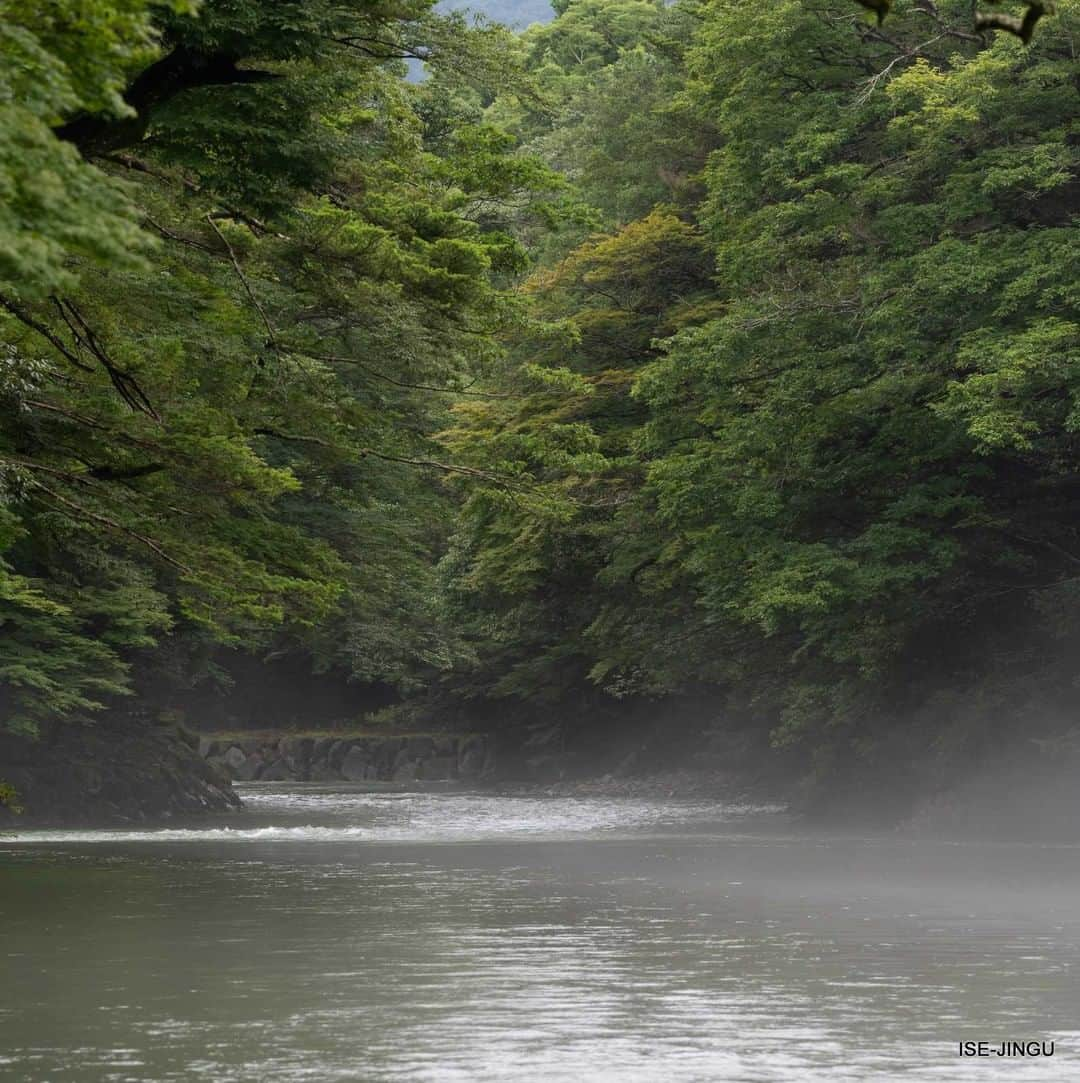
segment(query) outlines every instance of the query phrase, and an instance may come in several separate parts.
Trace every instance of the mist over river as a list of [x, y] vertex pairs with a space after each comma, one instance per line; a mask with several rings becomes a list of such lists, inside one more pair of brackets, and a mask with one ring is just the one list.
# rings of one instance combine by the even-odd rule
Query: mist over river
[[[246, 812], [189, 828], [12, 832], [0, 837], [0, 1079], [20, 1081], [452, 1081], [604, 1083], [611, 1081], [1061, 1080], [1080, 1076], [1080, 848], [1068, 845], [932, 841], [822, 833], [794, 825], [775, 810], [671, 799], [512, 797], [479, 793], [260, 785], [245, 790]], [[960, 1057], [963, 1042], [1054, 1042], [1053, 1057]]]

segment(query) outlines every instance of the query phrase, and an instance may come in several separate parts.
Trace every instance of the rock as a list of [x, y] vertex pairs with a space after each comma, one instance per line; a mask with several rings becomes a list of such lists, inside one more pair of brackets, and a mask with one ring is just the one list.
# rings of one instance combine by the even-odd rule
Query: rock
[[281, 757], [288, 766], [293, 777], [299, 779], [307, 778], [311, 763], [314, 744], [313, 738], [308, 737], [286, 737], [279, 742], [279, 750]]
[[335, 738], [329, 737], [323, 737], [313, 740], [311, 759], [313, 763], [321, 761], [327, 763], [330, 750], [335, 742]]
[[531, 779], [544, 782], [551, 782], [560, 780], [563, 776], [563, 770], [558, 758], [550, 754], [542, 754], [528, 759], [525, 764]]
[[87, 794], [94, 795], [99, 795], [103, 786], [103, 777], [101, 771], [94, 766], [89, 764], [85, 764], [80, 767], [78, 774], [79, 781]]
[[348, 750], [349, 745], [346, 741], [338, 739], [334, 741], [329, 748], [327, 756], [327, 761], [332, 769], [340, 771], [343, 760]]
[[393, 776], [393, 781], [414, 781], [417, 777], [417, 764], [413, 761], [400, 763], [400, 766], [396, 767]]
[[365, 751], [360, 745], [354, 745], [345, 756], [341, 768], [341, 776], [350, 781], [361, 781], [365, 779], [369, 760]]
[[356, 749], [362, 754], [367, 762], [372, 762], [377, 752], [377, 742], [373, 742], [370, 738], [361, 738], [353, 741], [351, 745], [351, 749]]
[[206, 759], [206, 764], [216, 771], [221, 773], [227, 779], [231, 778], [231, 771], [226, 761], [223, 756], [214, 755]]
[[408, 738], [405, 748], [413, 759], [417, 761], [421, 761], [430, 757], [434, 754], [435, 748], [435, 742], [431, 737], [421, 736]]
[[279, 758], [265, 768], [259, 777], [260, 781], [268, 782], [273, 781], [291, 781], [295, 778], [289, 766], [283, 758]]
[[234, 778], [241, 781], [252, 781], [258, 779], [266, 763], [259, 754], [254, 754], [245, 758], [241, 765], [237, 768], [232, 768]]
[[198, 754], [205, 759], [215, 755], [219, 750], [219, 741], [205, 736], [199, 738], [198, 745]]
[[493, 740], [484, 740], [484, 760], [483, 767], [481, 771], [481, 777], [488, 778], [495, 776], [496, 772], [496, 765], [495, 744]]
[[11, 810], [0, 805], [0, 828], [20, 824], [65, 824], [141, 821], [238, 807], [239, 802], [228, 781], [201, 757], [193, 742], [174, 728], [151, 725], [144, 716], [105, 716], [95, 726], [43, 725], [40, 739], [31, 740], [0, 732], [0, 776], [15, 788], [23, 813], [17, 818]]
[[199, 743], [199, 739], [197, 735], [180, 721], [174, 727], [174, 731], [177, 737], [192, 751], [198, 751]]
[[380, 775], [386, 778], [391, 778], [395, 769], [398, 754], [404, 742], [397, 738], [384, 739], [379, 740], [376, 745], [374, 759], [379, 769]]
[[473, 778], [481, 774], [485, 766], [485, 743], [482, 737], [471, 737], [462, 742], [459, 753], [458, 772], [461, 777]]
[[340, 781], [342, 777], [339, 771], [336, 771], [327, 764], [323, 762], [314, 764], [310, 769], [309, 774], [309, 780], [315, 782], [319, 782]]
[[248, 757], [240, 747], [234, 745], [228, 748], [224, 756], [224, 760], [228, 767], [233, 771], [239, 771], [243, 766]]
[[457, 778], [457, 758], [452, 756], [443, 756], [441, 757], [431, 757], [419, 765], [418, 777], [427, 780], [445, 780]]

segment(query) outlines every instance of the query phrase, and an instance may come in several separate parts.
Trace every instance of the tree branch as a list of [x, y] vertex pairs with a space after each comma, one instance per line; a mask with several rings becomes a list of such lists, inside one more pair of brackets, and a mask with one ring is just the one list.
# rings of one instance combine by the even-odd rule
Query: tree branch
[[84, 155], [131, 146], [144, 138], [153, 110], [184, 91], [208, 86], [248, 84], [281, 78], [276, 73], [237, 67], [239, 57], [226, 54], [208, 54], [179, 44], [168, 54], [149, 66], [136, 77], [124, 95], [124, 100], [133, 112], [130, 116], [117, 118], [97, 115], [82, 115], [56, 128], [57, 136], [77, 146]]
[[[191, 569], [165, 552], [158, 543], [151, 538], [106, 516], [88, 509], [66, 497], [39, 480], [34, 480], [31, 485], [44, 492], [59, 504], [81, 518], [124, 534], [148, 548], [165, 562], [187, 574], [191, 574]], [[56, 477], [72, 483], [85, 484], [94, 484], [91, 478], [74, 475], [64, 471], [28, 461], [4, 457], [0, 461], [9, 463], [14, 466]]]
[[210, 246], [195, 239], [181, 235], [169, 229], [158, 222], [149, 215], [145, 215], [143, 220], [162, 236], [166, 238], [219, 258], [222, 254]]
[[261, 427], [253, 430], [255, 434], [274, 437], [290, 442], [306, 443], [347, 454], [356, 454], [362, 458], [370, 456], [384, 461], [439, 470], [446, 473], [472, 477], [507, 486], [520, 484], [520, 480], [514, 476], [473, 467], [427, 459], [419, 459], [393, 455], [365, 447], [354, 450], [336, 445], [315, 436], [285, 432], [267, 427]]
[[0, 293], [0, 306], [26, 326], [35, 331], [44, 338], [73, 366], [85, 372], [94, 372], [93, 366], [87, 364], [68, 348], [64, 342], [47, 327], [22, 310], [13, 302]]
[[286, 345], [283, 350], [314, 360], [338, 364], [347, 364], [358, 368], [376, 378], [398, 387], [448, 394], [491, 399], [508, 399], [517, 397], [509, 394], [490, 392], [476, 392], [454, 387], [414, 383], [397, 379], [355, 358], [338, 355], [320, 354]]
[[472, 467], [426, 459], [417, 459], [393, 455], [368, 448], [362, 448], [358, 450], [361, 457], [369, 456], [386, 461], [440, 470], [442, 472], [478, 478], [500, 484], [507, 487], [520, 485], [520, 479], [512, 475], [507, 475]]
[[312, 435], [290, 433], [267, 427], [260, 427], [252, 430], [255, 435], [268, 436], [290, 442], [308, 443], [331, 450], [347, 452], [349, 450]]
[[107, 517], [91, 511], [68, 499], [41, 482], [35, 482], [36, 487], [42, 490], [63, 506], [85, 519], [126, 535], [146, 546], [166, 563], [186, 574], [191, 574], [191, 569], [165, 552], [153, 539]]
[[231, 244], [217, 225], [212, 214], [208, 214], [204, 217], [219, 238], [227, 250], [232, 264], [250, 300], [260, 316], [268, 334], [268, 345], [277, 348], [278, 344], [276, 332], [265, 310], [257, 298], [239, 262]]
[[61, 299], [55, 296], [52, 300], [69, 329], [78, 349], [85, 348], [94, 356], [105, 370], [118, 394], [133, 411], [140, 412], [160, 423], [161, 418], [146, 394], [132, 375], [115, 364], [79, 310], [70, 299]]

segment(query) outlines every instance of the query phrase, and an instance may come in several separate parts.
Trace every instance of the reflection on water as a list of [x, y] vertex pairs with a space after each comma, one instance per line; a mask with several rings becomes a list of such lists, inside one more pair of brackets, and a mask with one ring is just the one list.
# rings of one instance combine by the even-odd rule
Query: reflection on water
[[[1066, 1079], [1080, 1072], [1080, 849], [935, 843], [800, 835], [773, 815], [703, 803], [349, 792], [295, 787], [252, 790], [249, 812], [213, 829], [115, 832], [26, 832], [0, 839], [0, 1078], [13, 1080], [412, 1081], [596, 1081]], [[958, 1041], [1057, 1040], [1053, 1060], [959, 1059]]]
[[751, 823], [781, 812], [781, 806], [719, 805], [715, 802], [657, 801], [624, 801], [593, 797], [562, 799], [505, 796], [449, 791], [411, 792], [360, 785], [291, 784], [279, 786], [259, 784], [239, 787], [247, 804], [246, 815], [224, 819], [218, 827], [159, 828], [138, 830], [30, 831], [8, 834], [6, 841], [14, 843], [177, 841], [379, 841], [388, 842], [479, 841], [536, 838], [562, 839], [611, 837], [626, 833], [636, 838], [649, 829], [682, 832], [710, 829], [730, 822]]

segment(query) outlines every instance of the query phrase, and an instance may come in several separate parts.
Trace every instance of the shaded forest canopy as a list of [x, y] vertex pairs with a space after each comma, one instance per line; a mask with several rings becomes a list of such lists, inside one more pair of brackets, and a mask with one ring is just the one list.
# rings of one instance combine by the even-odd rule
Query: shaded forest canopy
[[[905, 774], [931, 789], [1001, 743], [1078, 741], [1076, 649], [1080, 648], [1079, 2], [1062, 0], [1025, 42], [1001, 23], [974, 24], [967, 1], [895, 0], [882, 21], [849, 0], [781, 0], [752, 7], [734, 0], [556, 0], [553, 19], [518, 33], [416, 0], [5, 2], [0, 8], [0, 724], [17, 734], [123, 711], [157, 719], [183, 704], [227, 695], [237, 659], [275, 659], [384, 703], [391, 688], [405, 715], [498, 719], [549, 741], [686, 701], [712, 729], [751, 731], [826, 788], [839, 778]], [[428, 65], [423, 84], [405, 77], [416, 59]]]

